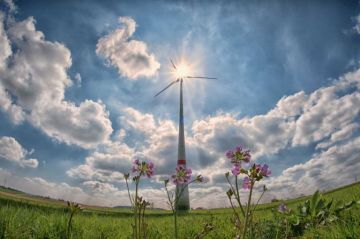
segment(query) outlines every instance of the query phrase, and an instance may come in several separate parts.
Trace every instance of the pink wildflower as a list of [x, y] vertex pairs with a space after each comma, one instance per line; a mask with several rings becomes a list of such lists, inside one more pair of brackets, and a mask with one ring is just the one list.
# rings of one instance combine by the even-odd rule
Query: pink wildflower
[[134, 173], [138, 173], [139, 176], [145, 175], [149, 178], [154, 175], [154, 164], [151, 162], [148, 163], [144, 161], [142, 162], [141, 162], [137, 159], [133, 161], [132, 172]]
[[187, 168], [187, 170], [184, 166], [180, 165], [176, 167], [176, 172], [173, 176], [172, 174], [172, 179], [174, 184], [182, 184], [186, 183], [190, 181], [192, 172], [191, 168]]
[[245, 189], [250, 189], [251, 185], [251, 181], [250, 181], [249, 177], [245, 177], [243, 180], [242, 188]]
[[250, 152], [250, 150], [242, 150], [244, 149], [240, 146], [237, 146], [235, 149], [235, 151], [229, 150], [225, 154], [228, 159], [230, 159], [232, 164], [240, 166], [242, 161], [247, 163], [250, 162], [251, 157]]
[[266, 164], [264, 164], [261, 168], [260, 172], [262, 175], [263, 176], [267, 177], [271, 174], [271, 170], [270, 170], [268, 165]]
[[228, 159], [232, 159], [234, 156], [234, 152], [232, 150], [228, 150], [225, 155], [226, 155], [226, 156]]
[[237, 165], [234, 165], [231, 171], [234, 176], [236, 176], [240, 174], [241, 166]]
[[281, 213], [285, 213], [287, 209], [287, 206], [283, 203], [281, 203], [278, 208], [278, 211]]

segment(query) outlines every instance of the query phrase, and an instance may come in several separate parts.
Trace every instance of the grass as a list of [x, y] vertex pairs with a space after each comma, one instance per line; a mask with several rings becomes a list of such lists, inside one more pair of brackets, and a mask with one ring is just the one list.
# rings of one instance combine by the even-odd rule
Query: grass
[[[29, 238], [66, 238], [66, 228], [69, 212], [64, 201], [29, 195], [18, 191], [0, 187], [0, 238], [12, 238], [16, 239]], [[74, 217], [72, 234], [72, 238], [131, 238], [131, 211], [126, 208], [109, 208], [90, 206], [86, 206], [84, 211]], [[196, 234], [202, 230], [203, 223], [212, 221], [216, 228], [205, 238], [221, 239], [226, 238], [235, 238], [231, 221], [231, 209], [227, 208], [207, 210], [194, 210], [187, 214], [179, 215], [180, 238], [194, 238]], [[345, 212], [341, 221], [329, 226], [306, 230], [302, 238], [360, 238], [360, 207]], [[160, 239], [173, 238], [173, 219], [168, 210], [149, 210], [147, 216], [149, 227], [149, 238]], [[353, 199], [360, 200], [360, 183], [356, 183], [324, 193], [325, 198], [332, 198], [346, 202]], [[258, 230], [264, 231], [264, 238], [272, 238], [271, 234], [265, 234], [272, 228], [267, 228], [266, 222], [272, 219], [271, 209], [278, 206], [279, 202], [259, 205], [255, 217], [258, 222]], [[301, 197], [284, 201], [289, 207], [295, 209], [297, 205], [309, 197]]]

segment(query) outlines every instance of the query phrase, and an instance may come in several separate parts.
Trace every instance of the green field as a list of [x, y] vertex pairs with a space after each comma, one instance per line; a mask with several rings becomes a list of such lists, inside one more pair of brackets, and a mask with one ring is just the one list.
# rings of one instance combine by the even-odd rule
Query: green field
[[[66, 238], [66, 230], [69, 213], [65, 202], [41, 197], [33, 196], [17, 191], [0, 187], [0, 238]], [[82, 212], [74, 217], [72, 238], [131, 238], [131, 225], [132, 220], [131, 211], [127, 209], [86, 206]], [[232, 213], [230, 208], [202, 210], [194, 210], [179, 217], [180, 233], [180, 238], [194, 238], [202, 229], [204, 223], [211, 221], [216, 228], [205, 238], [234, 238], [235, 234], [231, 221]], [[300, 238], [360, 238], [360, 206], [358, 205], [347, 211], [342, 212], [342, 219], [330, 225], [307, 229]], [[149, 238], [173, 238], [173, 219], [169, 211], [163, 210], [149, 210], [147, 217], [149, 228]], [[264, 231], [262, 238], [273, 238], [265, 232], [271, 230], [269, 222], [272, 218], [271, 208], [278, 208], [279, 202], [259, 205], [255, 214], [255, 219], [258, 230]], [[360, 182], [324, 193], [324, 198], [332, 198], [344, 202], [360, 199]], [[297, 205], [309, 197], [302, 197], [285, 201], [289, 207], [295, 209]], [[280, 234], [278, 238], [283, 238]]]

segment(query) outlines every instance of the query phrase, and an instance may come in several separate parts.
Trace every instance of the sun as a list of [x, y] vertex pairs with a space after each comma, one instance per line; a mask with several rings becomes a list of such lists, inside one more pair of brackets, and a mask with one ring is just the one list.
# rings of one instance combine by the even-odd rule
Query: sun
[[178, 79], [180, 79], [190, 75], [190, 71], [191, 71], [190, 67], [187, 63], [183, 62], [180, 63], [180, 64], [176, 66], [176, 68], [173, 73], [174, 73], [175, 77]]

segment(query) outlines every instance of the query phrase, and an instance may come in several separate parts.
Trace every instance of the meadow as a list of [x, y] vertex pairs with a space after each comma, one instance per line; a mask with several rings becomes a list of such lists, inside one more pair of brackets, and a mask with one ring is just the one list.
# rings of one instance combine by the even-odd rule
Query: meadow
[[[0, 238], [12, 238], [16, 239], [25, 238], [67, 238], [66, 230], [69, 214], [66, 202], [57, 200], [34, 196], [10, 189], [1, 187], [0, 192]], [[108, 208], [85, 206], [83, 211], [74, 216], [70, 238], [131, 238], [132, 232], [131, 226], [132, 214], [130, 210], [125, 208]], [[232, 212], [230, 208], [202, 210], [191, 210], [188, 214], [179, 214], [179, 238], [194, 238], [202, 230], [204, 223], [211, 223], [215, 228], [204, 238], [232, 238], [236, 236], [233, 223], [231, 222]], [[295, 238], [360, 238], [360, 206], [356, 206], [341, 213], [341, 219], [328, 225], [314, 227], [305, 230], [303, 234]], [[173, 238], [173, 219], [169, 210], [149, 210], [146, 216], [148, 224], [148, 238]], [[258, 205], [254, 217], [254, 225], [258, 233], [256, 238], [285, 238], [279, 233], [275, 235], [272, 210], [276, 210], [281, 202], [275, 202]], [[360, 183], [356, 183], [330, 191], [324, 193], [324, 198], [344, 202], [360, 199]], [[296, 210], [297, 205], [310, 198], [308, 196], [284, 201], [288, 208]]]

